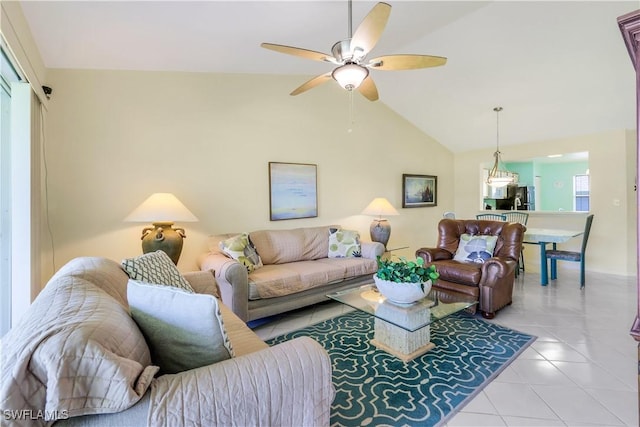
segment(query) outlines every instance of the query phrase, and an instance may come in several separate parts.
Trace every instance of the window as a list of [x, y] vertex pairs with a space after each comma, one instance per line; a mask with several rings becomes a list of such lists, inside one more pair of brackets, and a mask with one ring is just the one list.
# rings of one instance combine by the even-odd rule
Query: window
[[4, 335], [10, 328], [12, 320], [12, 300], [14, 296], [12, 289], [12, 211], [13, 207], [12, 200], [12, 189], [13, 185], [12, 172], [12, 107], [14, 99], [12, 97], [12, 88], [22, 80], [11, 63], [5, 50], [0, 45], [0, 336]]
[[589, 175], [574, 175], [574, 211], [590, 211], [589, 179]]

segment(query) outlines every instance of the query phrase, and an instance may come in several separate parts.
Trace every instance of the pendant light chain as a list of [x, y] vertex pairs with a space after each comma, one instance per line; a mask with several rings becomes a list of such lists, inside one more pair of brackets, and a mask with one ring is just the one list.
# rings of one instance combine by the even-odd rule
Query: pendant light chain
[[499, 146], [499, 114], [502, 110], [504, 108], [500, 107], [495, 107], [494, 110], [496, 113], [496, 140], [497, 152], [500, 153]]

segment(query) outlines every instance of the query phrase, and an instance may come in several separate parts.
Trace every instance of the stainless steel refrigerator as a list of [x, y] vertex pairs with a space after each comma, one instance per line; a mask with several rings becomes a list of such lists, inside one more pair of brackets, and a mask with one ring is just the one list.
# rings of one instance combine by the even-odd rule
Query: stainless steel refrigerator
[[516, 210], [535, 210], [535, 187], [531, 186], [520, 186], [515, 189], [514, 200], [514, 206]]

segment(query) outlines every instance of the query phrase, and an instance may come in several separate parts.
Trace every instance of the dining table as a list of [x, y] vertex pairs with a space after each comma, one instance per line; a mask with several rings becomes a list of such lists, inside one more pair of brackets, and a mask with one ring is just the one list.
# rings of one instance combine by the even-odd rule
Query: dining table
[[[549, 278], [546, 254], [548, 244], [552, 244], [553, 250], [556, 250], [556, 244], [566, 242], [575, 237], [582, 235], [585, 231], [581, 230], [551, 229], [545, 228], [536, 228], [528, 227], [524, 235], [523, 243], [528, 244], [537, 244], [540, 248], [540, 280], [542, 286], [546, 286], [549, 282]], [[555, 276], [555, 262], [552, 265], [552, 276]]]

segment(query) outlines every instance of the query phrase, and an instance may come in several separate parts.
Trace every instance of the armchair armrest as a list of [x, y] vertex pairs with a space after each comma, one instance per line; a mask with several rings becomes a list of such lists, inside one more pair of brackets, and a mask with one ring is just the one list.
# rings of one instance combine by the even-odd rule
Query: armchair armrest
[[382, 256], [385, 251], [385, 246], [378, 242], [361, 242], [361, 252], [363, 258], [372, 259], [377, 259], [378, 256]]
[[422, 257], [426, 263], [429, 263], [442, 260], [449, 260], [453, 258], [453, 255], [445, 249], [437, 248], [421, 248], [416, 251], [416, 257]]
[[514, 275], [517, 262], [509, 258], [493, 257], [486, 260], [482, 267], [482, 277], [480, 286], [496, 287], [501, 286], [503, 282], [511, 282], [511, 279]]
[[213, 270], [220, 294], [223, 303], [230, 307], [236, 315], [246, 322], [248, 318], [248, 273], [245, 266], [234, 260], [220, 253], [207, 253], [198, 260], [200, 270]]
[[246, 425], [329, 426], [330, 406], [336, 394], [331, 379], [331, 364], [328, 354], [317, 342], [307, 337], [301, 337], [257, 352], [177, 374], [161, 376], [152, 383], [148, 424], [180, 426], [189, 425]]

